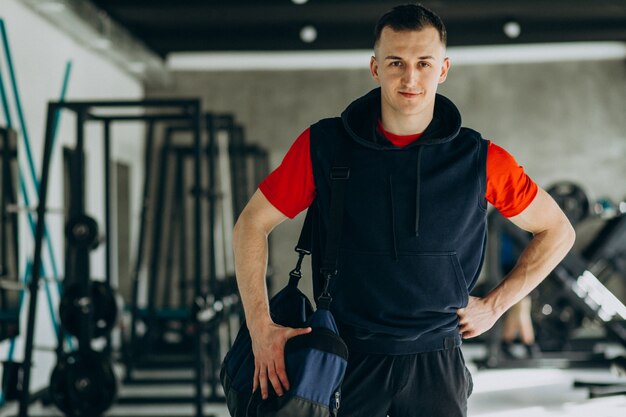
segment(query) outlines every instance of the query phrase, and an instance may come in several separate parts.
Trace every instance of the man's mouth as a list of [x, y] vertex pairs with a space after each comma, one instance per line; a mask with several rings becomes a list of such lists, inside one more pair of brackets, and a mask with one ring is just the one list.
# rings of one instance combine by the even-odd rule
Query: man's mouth
[[418, 96], [420, 94], [416, 92], [399, 92], [403, 97], [408, 98], [414, 98]]

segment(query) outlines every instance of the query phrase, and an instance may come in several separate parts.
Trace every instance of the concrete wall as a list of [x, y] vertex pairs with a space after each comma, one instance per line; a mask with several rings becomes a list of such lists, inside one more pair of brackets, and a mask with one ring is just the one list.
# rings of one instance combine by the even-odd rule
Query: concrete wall
[[[47, 102], [59, 99], [66, 62], [71, 59], [73, 65], [66, 100], [106, 99], [111, 98], [139, 99], [143, 97], [143, 84], [100, 57], [97, 52], [78, 45], [61, 30], [53, 26], [17, 0], [1, 0], [0, 16], [6, 24], [18, 86], [37, 173], [40, 175]], [[56, 346], [56, 337], [52, 325], [51, 314], [57, 312], [58, 294], [56, 285], [49, 285], [51, 304], [42, 289], [39, 293], [36, 326], [34, 363], [31, 390], [35, 391], [47, 386], [51, 368], [55, 361], [53, 351], [45, 350]], [[87, 200], [85, 209], [98, 220], [102, 232], [104, 228], [104, 187], [102, 155], [102, 127], [90, 124], [85, 131], [86, 155], [88, 166], [86, 177]], [[142, 175], [143, 145], [142, 127], [137, 125], [113, 126], [113, 159], [131, 166], [131, 188], [134, 196], [139, 196]], [[61, 116], [57, 142], [51, 163], [48, 207], [58, 208], [63, 206], [62, 145], [74, 146], [75, 140], [75, 124], [73, 114], [65, 111]], [[58, 274], [63, 277], [64, 223], [61, 216], [51, 214], [47, 218]], [[24, 215], [20, 215], [20, 277], [24, 272], [25, 259], [32, 259], [34, 246], [30, 228]], [[26, 160], [22, 136], [18, 139], [20, 169], [24, 173], [31, 205], [37, 204], [37, 195]], [[8, 94], [14, 128], [19, 129], [15, 101], [10, 88], [4, 50], [1, 49], [0, 67]], [[100, 278], [104, 277], [104, 251], [101, 246], [92, 256], [92, 276]], [[22, 359], [27, 308], [22, 307], [21, 334], [17, 339], [13, 360]], [[47, 276], [52, 276], [52, 259], [45, 251], [44, 264]], [[0, 358], [4, 361], [8, 354], [9, 340], [0, 344]], [[138, 213], [139, 201], [135, 198], [131, 203], [132, 213]], [[0, 111], [0, 126], [7, 123], [4, 113]], [[24, 306], [29, 302], [26, 296]]]
[[[603, 194], [617, 200], [626, 196], [626, 165], [623, 161], [626, 151], [626, 65], [621, 61], [475, 65], [452, 66], [448, 79], [439, 90], [457, 104], [463, 116], [464, 125], [480, 130], [483, 135], [509, 150], [542, 187], [556, 180], [567, 179], [579, 182], [593, 198]], [[349, 102], [375, 86], [367, 68], [368, 63], [363, 61], [363, 70], [184, 72], [175, 72], [173, 89], [165, 90], [151, 90], [146, 93], [151, 96], [188, 95], [201, 94], [207, 110], [219, 112], [233, 112], [248, 130], [248, 140], [260, 142], [271, 150], [272, 167], [277, 166], [290, 145], [300, 132], [318, 119], [339, 114]], [[293, 222], [285, 222], [273, 232], [273, 255], [279, 280], [273, 288], [280, 288], [294, 262], [293, 250], [303, 218], [303, 213]]]

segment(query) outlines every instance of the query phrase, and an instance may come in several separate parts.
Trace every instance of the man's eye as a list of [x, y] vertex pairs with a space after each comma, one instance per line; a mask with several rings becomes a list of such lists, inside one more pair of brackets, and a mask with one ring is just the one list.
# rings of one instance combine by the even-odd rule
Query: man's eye
[[399, 61], [393, 61], [389, 64], [393, 67], [399, 67], [403, 64]]
[[419, 64], [422, 68], [426, 68], [431, 66], [430, 63], [423, 61], [425, 62], [420, 62], [420, 64]]

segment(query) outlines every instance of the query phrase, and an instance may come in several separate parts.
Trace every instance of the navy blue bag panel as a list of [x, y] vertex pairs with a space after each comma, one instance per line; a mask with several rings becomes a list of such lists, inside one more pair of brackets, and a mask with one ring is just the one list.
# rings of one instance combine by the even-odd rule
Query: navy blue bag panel
[[335, 404], [335, 395], [338, 391], [347, 366], [348, 352], [346, 345], [339, 336], [337, 326], [331, 313], [324, 309], [318, 309], [309, 320], [308, 325], [313, 329], [311, 333], [291, 339], [286, 346], [286, 365], [289, 378], [294, 380], [295, 386], [291, 385], [290, 394], [331, 406]]
[[[251, 402], [254, 371], [254, 359], [249, 331], [244, 321], [231, 348], [223, 361], [220, 375], [220, 379], [225, 392], [227, 406], [232, 417], [244, 417], [256, 415], [246, 413]], [[313, 313], [313, 308], [309, 300], [296, 286], [289, 284], [270, 300], [270, 310], [273, 321], [278, 324], [295, 328], [307, 326], [307, 320]]]
[[272, 417], [304, 416], [311, 417], [327, 417], [335, 415], [340, 405], [340, 387], [347, 367], [348, 351], [346, 345], [339, 336], [335, 321], [331, 313], [324, 309], [318, 309], [310, 318], [307, 325], [313, 328], [311, 333], [295, 337], [288, 341], [285, 350], [285, 363], [290, 384], [290, 389], [281, 397], [274, 397], [257, 405], [257, 416]]

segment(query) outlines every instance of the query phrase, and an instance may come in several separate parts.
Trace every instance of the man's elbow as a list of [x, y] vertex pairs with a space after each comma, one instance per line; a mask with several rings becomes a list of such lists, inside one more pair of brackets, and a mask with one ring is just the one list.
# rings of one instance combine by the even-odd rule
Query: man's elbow
[[263, 226], [263, 222], [256, 216], [254, 211], [244, 209], [237, 219], [233, 228], [232, 234], [233, 240], [233, 245], [236, 245], [238, 241], [255, 236], [263, 236], [267, 237], [268, 233]]
[[570, 222], [567, 217], [563, 216], [563, 220], [561, 221], [560, 228], [560, 233], [562, 237], [563, 246], [569, 251], [573, 246], [575, 242], [576, 238], [576, 233], [574, 228]]

